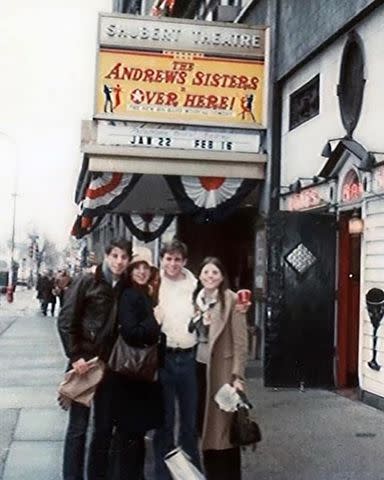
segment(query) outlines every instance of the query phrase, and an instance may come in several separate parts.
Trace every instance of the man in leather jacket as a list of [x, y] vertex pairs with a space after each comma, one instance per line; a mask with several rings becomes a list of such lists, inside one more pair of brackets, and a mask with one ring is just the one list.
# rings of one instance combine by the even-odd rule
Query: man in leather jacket
[[[131, 243], [124, 239], [112, 240], [105, 250], [104, 262], [93, 272], [85, 273], [74, 280], [66, 292], [64, 303], [58, 318], [58, 329], [69, 364], [68, 369], [73, 368], [80, 374], [85, 373], [88, 368], [86, 361], [96, 356], [107, 361], [116, 336], [116, 321], [117, 307], [122, 285], [121, 281], [131, 257]], [[69, 420], [64, 447], [63, 480], [84, 480], [84, 467], [86, 436], [89, 419], [90, 409], [76, 402], [72, 402], [69, 413]], [[103, 390], [103, 381], [96, 390], [94, 399], [95, 407], [95, 415], [104, 415], [103, 400], [108, 397]], [[88, 479], [93, 480], [92, 474], [89, 470]]]

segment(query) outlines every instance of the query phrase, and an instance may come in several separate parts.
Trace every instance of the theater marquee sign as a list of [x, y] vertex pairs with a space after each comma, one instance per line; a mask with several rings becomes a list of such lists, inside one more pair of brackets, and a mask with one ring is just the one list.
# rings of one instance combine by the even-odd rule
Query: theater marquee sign
[[226, 23], [201, 22], [167, 18], [122, 15], [101, 14], [99, 18], [99, 45], [103, 47], [112, 47], [132, 49], [161, 50], [172, 50], [190, 52], [203, 52], [209, 54], [235, 56], [264, 59], [265, 39], [265, 31], [264, 27], [252, 28], [245, 25], [238, 25], [232, 26]]
[[174, 21], [139, 17], [113, 17], [100, 15], [99, 42], [95, 108], [95, 118], [102, 119], [128, 120], [232, 127], [256, 129], [265, 127], [264, 108], [265, 99], [264, 56], [264, 30], [237, 26], [220, 26], [216, 24]]

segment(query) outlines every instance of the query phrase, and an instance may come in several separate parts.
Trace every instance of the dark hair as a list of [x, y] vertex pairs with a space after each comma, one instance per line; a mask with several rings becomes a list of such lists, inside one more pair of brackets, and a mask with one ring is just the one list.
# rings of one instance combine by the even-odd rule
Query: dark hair
[[160, 274], [158, 269], [154, 267], [150, 267], [151, 271], [151, 274], [148, 281], [145, 285], [140, 285], [132, 280], [132, 270], [136, 267], [142, 263], [148, 264], [144, 261], [135, 263], [128, 267], [125, 277], [125, 285], [128, 287], [137, 289], [143, 292], [151, 298], [153, 306], [157, 306], [158, 302], [160, 283]]
[[164, 243], [161, 248], [160, 253], [160, 257], [163, 258], [165, 254], [180, 253], [185, 260], [188, 256], [188, 249], [186, 245], [186, 244], [175, 238], [169, 242]]
[[[218, 288], [218, 298], [220, 302], [222, 308], [224, 308], [225, 302], [225, 296], [224, 294], [229, 285], [228, 278], [225, 267], [219, 258], [211, 256], [206, 257], [200, 265], [198, 273], [198, 277], [200, 276], [201, 272], [206, 265], [211, 264], [217, 267], [220, 271], [223, 277], [223, 281]], [[195, 302], [198, 294], [203, 287], [202, 283], [198, 278], [198, 282], [195, 290], [193, 294], [193, 302]]]
[[118, 248], [125, 251], [130, 258], [131, 258], [132, 254], [132, 243], [128, 240], [124, 238], [115, 238], [117, 239], [112, 239], [109, 243], [105, 248], [105, 254], [108, 255], [110, 254], [113, 248]]

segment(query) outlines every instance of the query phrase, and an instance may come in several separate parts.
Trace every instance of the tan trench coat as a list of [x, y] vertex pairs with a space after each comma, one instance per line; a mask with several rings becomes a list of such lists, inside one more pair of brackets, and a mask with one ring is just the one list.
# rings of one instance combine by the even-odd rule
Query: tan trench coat
[[236, 294], [230, 290], [225, 290], [225, 307], [222, 311], [219, 301], [213, 308], [211, 312], [209, 351], [209, 357], [207, 367], [207, 387], [205, 412], [201, 446], [203, 450], [213, 449], [220, 450], [233, 447], [229, 440], [230, 425], [233, 414], [222, 411], [214, 401], [214, 397], [218, 390], [226, 383], [231, 383], [233, 374], [244, 378], [244, 373], [247, 356], [247, 328], [245, 315], [235, 311], [236, 299]]

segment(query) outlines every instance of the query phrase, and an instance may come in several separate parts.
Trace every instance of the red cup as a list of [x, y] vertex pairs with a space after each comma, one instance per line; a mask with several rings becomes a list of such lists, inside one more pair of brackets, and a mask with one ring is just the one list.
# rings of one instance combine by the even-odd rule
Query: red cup
[[237, 297], [238, 303], [243, 304], [249, 303], [251, 299], [251, 291], [248, 289], [242, 289], [237, 292]]

